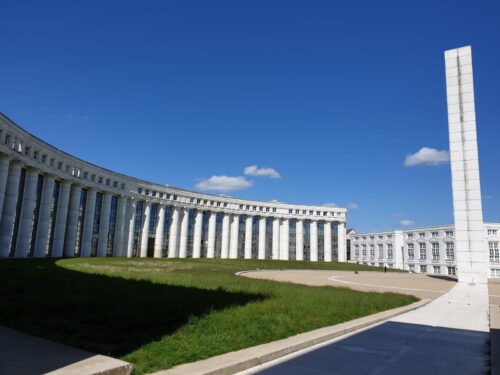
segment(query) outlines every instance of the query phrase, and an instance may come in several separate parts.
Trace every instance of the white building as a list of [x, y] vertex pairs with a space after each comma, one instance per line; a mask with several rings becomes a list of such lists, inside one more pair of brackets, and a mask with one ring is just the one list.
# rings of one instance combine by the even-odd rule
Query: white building
[[[453, 225], [431, 227], [389, 231], [364, 233], [354, 233], [348, 236], [351, 248], [349, 261], [368, 265], [402, 269], [420, 273], [455, 275], [457, 271], [455, 230]], [[484, 237], [484, 249], [487, 249], [485, 255], [489, 260], [489, 277], [500, 277], [500, 256], [499, 252], [500, 232], [500, 223], [484, 223], [483, 227]]]
[[136, 179], [97, 166], [74, 157], [48, 144], [19, 127], [4, 115], [0, 113], [0, 258], [113, 256], [120, 257], [240, 258], [324, 261], [346, 261], [345, 234], [346, 209], [245, 200], [193, 192]]

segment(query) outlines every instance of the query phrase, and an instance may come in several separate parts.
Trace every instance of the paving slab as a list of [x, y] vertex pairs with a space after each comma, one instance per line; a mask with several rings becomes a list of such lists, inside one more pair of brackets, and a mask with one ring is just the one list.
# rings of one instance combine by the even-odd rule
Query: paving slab
[[12, 374], [35, 375], [43, 374], [60, 375], [129, 375], [132, 370], [132, 365], [120, 360], [102, 355], [98, 355], [30, 335], [4, 327], [0, 327], [0, 374]]

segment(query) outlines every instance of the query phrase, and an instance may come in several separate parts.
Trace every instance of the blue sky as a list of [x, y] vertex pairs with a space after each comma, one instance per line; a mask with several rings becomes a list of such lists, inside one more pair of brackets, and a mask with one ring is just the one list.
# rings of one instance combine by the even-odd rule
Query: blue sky
[[453, 221], [449, 164], [405, 166], [405, 157], [425, 147], [438, 150], [448, 150], [443, 50], [472, 44], [481, 173], [485, 221], [500, 221], [499, 127], [500, 47], [500, 3], [492, 1], [471, 2], [459, 1], [380, 2], [282, 1], [5, 1], [0, 2], [0, 111], [36, 135], [73, 155], [122, 173], [188, 189], [241, 188], [223, 193], [237, 197], [319, 205], [328, 203], [350, 208], [347, 225], [362, 230], [399, 228], [404, 223], [417, 226], [449, 223]]

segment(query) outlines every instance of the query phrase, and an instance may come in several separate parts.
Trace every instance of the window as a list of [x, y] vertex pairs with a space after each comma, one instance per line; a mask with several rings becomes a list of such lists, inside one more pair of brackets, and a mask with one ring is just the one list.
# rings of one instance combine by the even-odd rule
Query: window
[[54, 167], [55, 159], [53, 158], [51, 158], [50, 162], [50, 166], [53, 167]]
[[456, 267], [449, 266], [451, 267], [447, 267], [447, 271], [448, 275], [456, 275]]
[[58, 169], [61, 170], [63, 165], [63, 163], [62, 162], [58, 162]]
[[113, 182], [113, 187], [116, 188], [117, 188], [118, 182], [116, 181]]
[[440, 268], [440, 266], [433, 266], [433, 273], [435, 274], [439, 274], [441, 273]]
[[392, 239], [392, 235], [388, 235], [387, 237], [390, 241]]
[[420, 272], [423, 273], [427, 273], [427, 266], [425, 265], [420, 265]]
[[358, 258], [359, 256], [359, 245], [355, 245], [355, 257]]
[[38, 156], [38, 152], [36, 149], [33, 153], [33, 159], [37, 160]]
[[447, 242], [446, 245], [446, 260], [449, 261], [453, 261], [455, 260], [454, 251], [454, 243], [452, 242]]
[[375, 251], [374, 246], [372, 243], [370, 246], [370, 258], [374, 258], [375, 256]]
[[432, 243], [432, 259], [435, 260], [439, 260], [439, 243], [435, 242], [437, 243]]
[[420, 248], [420, 260], [425, 260], [427, 259], [426, 252], [426, 245], [425, 243], [421, 243], [419, 244]]
[[372, 240], [374, 240], [374, 236], [370, 236], [370, 240], [374, 241]]
[[9, 134], [8, 133], [5, 137], [5, 145], [9, 145], [10, 144], [10, 140], [11, 138]]
[[446, 231], [446, 237], [453, 237], [454, 234], [453, 231]]
[[431, 236], [432, 234], [432, 238], [437, 238], [438, 236], [438, 232], [432, 232]]
[[500, 269], [491, 269], [491, 277], [494, 278], [500, 278]]
[[407, 236], [408, 239], [413, 239], [413, 233], [408, 233]]
[[98, 183], [101, 184], [102, 184], [103, 180], [103, 177], [99, 176], [98, 179]]
[[109, 186], [110, 184], [110, 179], [108, 179], [110, 178], [106, 179], [106, 185]]
[[497, 230], [495, 229], [488, 229], [488, 236], [496, 236], [497, 234]]
[[383, 240], [383, 236], [378, 236], [379, 241], [380, 240]]
[[419, 234], [419, 238], [424, 239], [425, 238], [425, 234], [426, 233], [422, 232], [420, 233]]
[[[94, 174], [92, 174], [91, 177], [91, 181], [94, 182], [95, 180], [96, 175]], [[142, 190], [140, 187], [138, 190], [139, 194], [140, 192], [141, 194]]]
[[412, 243], [408, 244], [408, 260], [414, 260], [414, 245], [415, 244]]
[[31, 149], [31, 147], [27, 146], [25, 148], [25, 155], [29, 156]]
[[379, 255], [378, 253], [379, 259], [383, 259], [384, 255], [383, 246], [383, 244], [379, 244], [378, 247]]
[[366, 257], [366, 246], [364, 243], [362, 246], [362, 256], [365, 257]]
[[83, 179], [87, 179], [88, 177], [88, 172], [84, 171], [86, 172], [83, 172]]
[[410, 264], [409, 267], [409, 271], [414, 272], [415, 270], [415, 265], [414, 264]]
[[41, 160], [42, 163], [45, 164], [47, 159], [47, 155], [43, 154]]
[[499, 257], [500, 257], [499, 251], [498, 242], [489, 242], [490, 261], [493, 262], [498, 262], [500, 261]]
[[393, 248], [392, 244], [388, 244], [387, 247], [387, 258], [389, 259], [393, 259]]

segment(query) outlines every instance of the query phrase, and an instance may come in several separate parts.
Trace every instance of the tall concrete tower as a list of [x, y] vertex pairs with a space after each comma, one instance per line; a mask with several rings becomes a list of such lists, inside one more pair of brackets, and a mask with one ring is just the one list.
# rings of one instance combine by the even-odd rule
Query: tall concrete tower
[[445, 60], [450, 151], [453, 201], [454, 213], [457, 274], [459, 282], [472, 283], [486, 283], [488, 276], [488, 265], [484, 243], [484, 235], [478, 155], [475, 112], [472, 63], [471, 46], [460, 48], [445, 51]]

